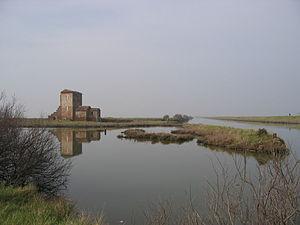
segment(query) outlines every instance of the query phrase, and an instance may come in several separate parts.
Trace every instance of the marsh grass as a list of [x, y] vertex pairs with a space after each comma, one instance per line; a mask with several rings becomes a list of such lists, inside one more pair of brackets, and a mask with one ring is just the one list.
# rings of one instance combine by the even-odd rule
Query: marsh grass
[[242, 129], [227, 127], [209, 125], [195, 124], [197, 125], [186, 124], [182, 127], [169, 133], [149, 133], [139, 129], [132, 129], [126, 130], [123, 134], [118, 136], [118, 138], [132, 139], [138, 141], [150, 141], [153, 143], [158, 143], [158, 142], [166, 144], [171, 143], [179, 143], [179, 144], [197, 139], [198, 144], [199, 144], [211, 147], [219, 147], [225, 150], [243, 151], [268, 154], [284, 154], [288, 152], [288, 149], [284, 141], [275, 134], [269, 134], [266, 130], [262, 129], [258, 130], [258, 131], [250, 129]]
[[34, 224], [41, 225], [48, 225], [52, 224], [67, 225], [102, 225], [106, 224], [103, 216], [102, 215], [97, 219], [92, 219], [85, 215], [76, 213], [76, 211], [73, 205], [65, 199], [57, 197], [50, 200], [49, 199], [45, 200], [34, 188], [29, 186], [22, 188], [18, 188], [6, 187], [0, 184], [0, 224], [5, 225], [17, 225], [15, 224], [30, 225]]
[[289, 151], [284, 141], [275, 134], [270, 134], [266, 132], [261, 133], [261, 130], [245, 129], [218, 126], [210, 125], [201, 125], [203, 124], [192, 125], [188, 124], [183, 126], [183, 128], [171, 132], [174, 134], [187, 134], [194, 135], [194, 137], [198, 139], [198, 144], [202, 144], [208, 146], [217, 147], [221, 147], [225, 149], [240, 151], [247, 151], [261, 153], [285, 153]]

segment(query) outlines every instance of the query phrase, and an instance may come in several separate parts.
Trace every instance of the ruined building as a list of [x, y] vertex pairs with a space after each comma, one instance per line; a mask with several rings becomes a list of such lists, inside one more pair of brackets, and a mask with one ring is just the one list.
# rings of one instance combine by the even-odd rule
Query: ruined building
[[101, 112], [99, 108], [92, 108], [89, 106], [82, 106], [82, 93], [75, 91], [65, 89], [65, 90], [61, 91], [60, 96], [60, 105], [56, 111], [50, 115], [49, 114], [49, 119], [56, 120], [64, 120], [85, 121], [100, 121], [101, 116]]

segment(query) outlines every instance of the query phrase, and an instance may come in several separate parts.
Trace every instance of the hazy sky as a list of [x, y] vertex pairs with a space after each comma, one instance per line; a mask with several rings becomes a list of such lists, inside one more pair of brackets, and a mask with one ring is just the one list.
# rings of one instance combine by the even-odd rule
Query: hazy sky
[[57, 109], [59, 99], [58, 94], [60, 90], [67, 88], [84, 92], [84, 105], [100, 106], [105, 116], [160, 116], [164, 114], [183, 113], [194, 115], [258, 115], [300, 113], [300, 0], [0, 0], [0, 90], [5, 90], [8, 95], [14, 94], [26, 107], [28, 116], [38, 116], [42, 113], [47, 114]]

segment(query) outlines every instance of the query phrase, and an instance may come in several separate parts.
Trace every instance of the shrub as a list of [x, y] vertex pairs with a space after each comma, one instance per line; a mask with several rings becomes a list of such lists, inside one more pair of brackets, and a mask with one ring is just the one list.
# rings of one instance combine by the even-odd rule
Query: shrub
[[164, 121], [168, 121], [170, 119], [169, 115], [164, 115], [163, 118]]
[[58, 146], [52, 134], [46, 129], [31, 128], [29, 129], [23, 129], [18, 126], [19, 120], [23, 114], [22, 107], [16, 103], [14, 99], [8, 102], [3, 92], [0, 97], [0, 183], [1, 183], [7, 186], [22, 187], [28, 185], [33, 185], [40, 191], [48, 195], [54, 195], [59, 191], [66, 188], [67, 180], [68, 174], [69, 176], [70, 162], [61, 157], [58, 150]]
[[175, 120], [179, 122], [187, 122], [191, 120], [192, 119], [194, 118], [192, 117], [187, 115], [175, 114], [173, 118]]
[[257, 131], [257, 135], [260, 136], [267, 135], [268, 133], [266, 129], [264, 128], [262, 128]]

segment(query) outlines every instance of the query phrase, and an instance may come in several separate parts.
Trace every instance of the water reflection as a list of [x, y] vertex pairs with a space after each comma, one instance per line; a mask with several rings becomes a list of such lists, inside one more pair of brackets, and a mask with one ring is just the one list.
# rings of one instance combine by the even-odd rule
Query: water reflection
[[204, 144], [198, 143], [198, 146], [202, 146], [207, 148], [210, 150], [215, 151], [213, 152], [225, 153], [233, 157], [240, 156], [246, 159], [247, 158], [253, 158], [257, 161], [258, 165], [265, 165], [269, 162], [274, 160], [276, 161], [280, 160], [284, 160], [289, 154], [289, 152], [288, 152], [284, 154], [275, 154], [259, 153], [243, 150], [240, 151], [236, 150], [228, 149], [220, 147], [203, 145]]
[[[187, 198], [186, 194], [191, 187], [198, 200], [206, 196], [207, 181], [212, 182], [216, 173], [212, 167], [212, 162], [216, 161], [216, 157], [230, 168], [234, 166], [232, 162], [232, 157], [239, 159], [247, 160], [247, 166], [250, 172], [254, 174], [258, 164], [266, 166], [272, 160], [272, 156], [256, 155], [224, 151], [199, 145], [194, 141], [180, 145], [174, 144], [165, 145], [161, 144], [152, 145], [148, 143], [121, 140], [116, 137], [124, 130], [110, 130], [106, 136], [95, 130], [77, 129], [56, 129], [55, 133], [61, 144], [61, 154], [65, 157], [78, 156], [72, 158], [73, 164], [67, 196], [75, 202], [78, 209], [97, 215], [103, 209], [111, 224], [120, 224], [115, 221], [126, 221], [131, 218], [133, 212], [140, 214], [142, 209], [146, 208], [149, 202], [157, 202], [159, 198], [164, 199], [170, 199], [176, 204], [184, 203]], [[267, 130], [277, 133], [289, 143], [293, 143], [293, 152], [299, 149], [299, 131], [273, 127]], [[148, 132], [169, 132], [175, 128], [144, 128]], [[258, 128], [247, 125], [237, 124], [244, 128]], [[227, 126], [234, 126], [234, 123], [228, 123]]]
[[[99, 130], [83, 129], [69, 129], [71, 128], [61, 129], [62, 128], [53, 130], [53, 132], [58, 139], [60, 143], [60, 152], [63, 157], [71, 157], [76, 156], [82, 154], [82, 143], [89, 143], [93, 141], [101, 141], [101, 132], [103, 132]], [[251, 157], [255, 158], [257, 162], [261, 165], [265, 165], [268, 161], [280, 158], [283, 159], [289, 154], [283, 155], [259, 154], [245, 151], [241, 151], [231, 150], [220, 147], [208, 146], [204, 146], [198, 143], [198, 146], [202, 146], [209, 149], [214, 151], [226, 153], [230, 155], [239, 155], [247, 157]], [[170, 142], [162, 142], [163, 145], [173, 144]], [[162, 130], [165, 132], [169, 132], [173, 129], [167, 128], [169, 129]], [[149, 143], [156, 144], [160, 144], [158, 142], [153, 141]], [[186, 142], [176, 143], [177, 144], [182, 144]], [[105, 134], [106, 136], [106, 131]], [[145, 141], [140, 141], [143, 142]]]
[[82, 143], [89, 143], [93, 141], [100, 141], [101, 137], [101, 131], [97, 130], [77, 129], [57, 129], [52, 132], [56, 135], [60, 143], [60, 147], [61, 155], [67, 157], [74, 156], [82, 154]]

